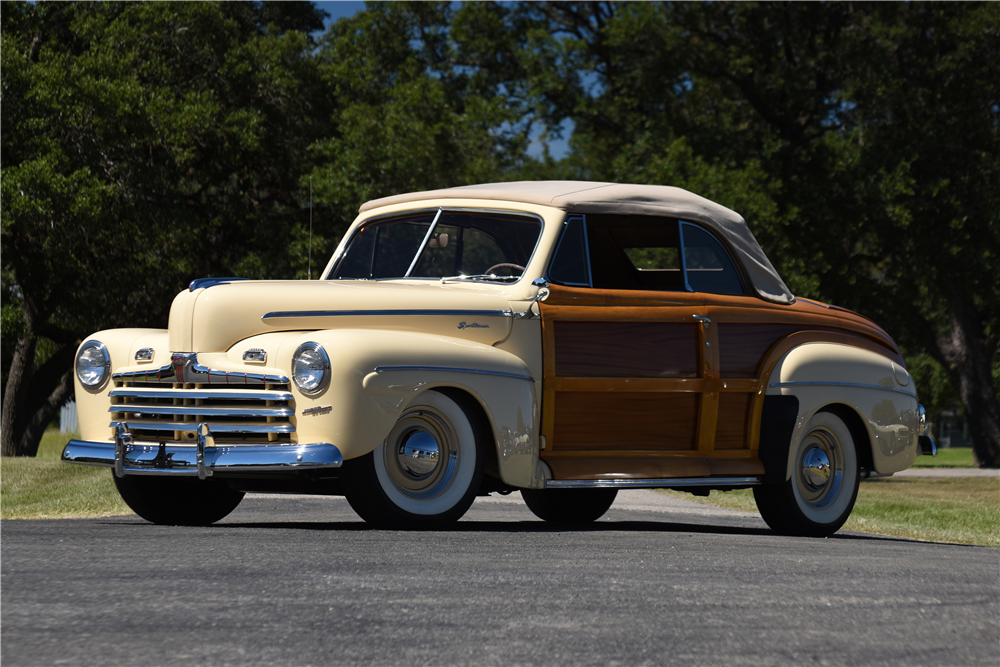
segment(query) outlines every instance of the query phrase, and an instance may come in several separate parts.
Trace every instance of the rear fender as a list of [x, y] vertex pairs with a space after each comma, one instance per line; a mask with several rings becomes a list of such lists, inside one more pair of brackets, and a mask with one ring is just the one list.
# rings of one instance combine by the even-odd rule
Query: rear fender
[[[858, 416], [868, 441], [855, 444], [869, 449], [875, 471], [883, 475], [910, 468], [917, 454], [918, 422], [918, 406], [913, 382], [906, 370], [889, 359], [874, 352], [844, 344], [813, 342], [795, 347], [783, 356], [767, 380], [767, 396], [794, 396], [798, 403], [798, 412], [790, 438], [784, 480], [791, 477], [795, 446], [805, 434], [803, 429], [814, 414], [826, 408], [849, 410]], [[780, 446], [785, 443], [768, 443], [768, 446]], [[860, 461], [868, 458], [863, 454], [859, 454]]]

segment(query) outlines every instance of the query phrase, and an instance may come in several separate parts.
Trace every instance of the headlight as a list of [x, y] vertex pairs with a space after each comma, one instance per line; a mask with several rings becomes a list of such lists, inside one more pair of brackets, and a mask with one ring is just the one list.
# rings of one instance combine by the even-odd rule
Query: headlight
[[91, 389], [99, 387], [106, 379], [110, 370], [110, 357], [104, 345], [98, 341], [92, 340], [83, 344], [78, 352], [75, 365], [77, 377], [84, 386]]
[[292, 376], [296, 385], [303, 394], [315, 394], [321, 392], [328, 385], [330, 365], [329, 357], [322, 346], [314, 342], [308, 342], [299, 346], [292, 358]]

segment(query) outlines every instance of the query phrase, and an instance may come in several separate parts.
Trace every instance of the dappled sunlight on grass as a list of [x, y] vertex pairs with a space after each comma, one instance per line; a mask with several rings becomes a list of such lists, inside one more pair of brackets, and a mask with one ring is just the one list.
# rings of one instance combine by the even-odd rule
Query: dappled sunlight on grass
[[114, 486], [109, 468], [74, 465], [59, 461], [64, 444], [75, 435], [49, 431], [44, 435], [37, 457], [0, 457], [0, 518], [5, 519], [26, 519], [88, 517], [132, 514], [130, 510], [121, 499]]
[[[855, 508], [843, 529], [913, 539], [1000, 547], [1000, 478], [963, 478], [941, 479], [911, 478], [862, 480]], [[673, 496], [723, 508], [753, 512], [757, 511], [751, 489], [727, 492], [713, 491], [707, 498], [676, 491], [661, 491]]]

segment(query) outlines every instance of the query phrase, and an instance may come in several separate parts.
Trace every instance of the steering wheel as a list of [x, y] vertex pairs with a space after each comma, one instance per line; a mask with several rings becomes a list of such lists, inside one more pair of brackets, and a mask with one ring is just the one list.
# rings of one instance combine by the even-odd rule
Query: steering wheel
[[486, 269], [485, 274], [492, 274], [494, 270], [504, 268], [516, 269], [523, 272], [526, 267], [512, 263], [498, 263]]

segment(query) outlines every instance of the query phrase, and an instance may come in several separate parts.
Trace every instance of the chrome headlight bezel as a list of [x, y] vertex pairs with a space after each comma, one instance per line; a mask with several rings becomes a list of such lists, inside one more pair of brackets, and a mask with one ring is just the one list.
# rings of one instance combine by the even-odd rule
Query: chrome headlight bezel
[[[77, 379], [83, 387], [89, 390], [98, 390], [105, 384], [110, 376], [111, 364], [110, 356], [105, 345], [98, 340], [89, 340], [82, 344], [77, 353], [74, 366]], [[80, 366], [85, 353], [95, 349], [99, 354], [103, 363], [99, 365], [91, 364]], [[100, 375], [95, 378], [84, 375], [84, 369], [100, 369]]]
[[[313, 396], [321, 393], [328, 387], [330, 380], [330, 371], [331, 367], [329, 357], [324, 348], [318, 343], [310, 341], [302, 344], [298, 347], [292, 356], [290, 374], [297, 389], [304, 395]], [[306, 382], [300, 382], [300, 372], [297, 368], [301, 360], [307, 353], [314, 358], [308, 371], [314, 373], [318, 370], [321, 374], [318, 380]]]

